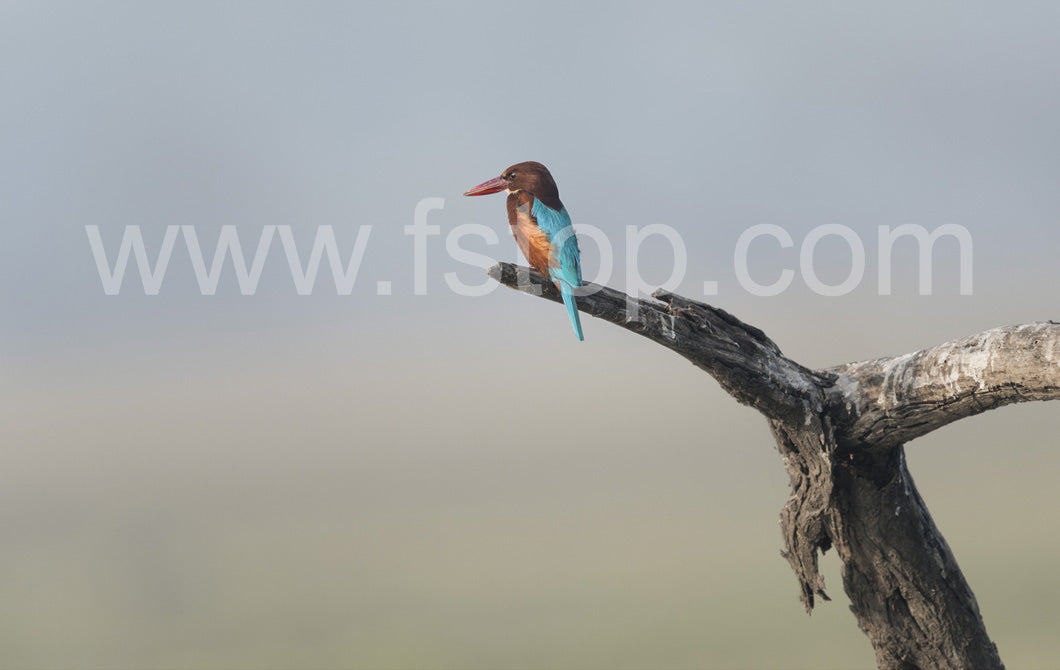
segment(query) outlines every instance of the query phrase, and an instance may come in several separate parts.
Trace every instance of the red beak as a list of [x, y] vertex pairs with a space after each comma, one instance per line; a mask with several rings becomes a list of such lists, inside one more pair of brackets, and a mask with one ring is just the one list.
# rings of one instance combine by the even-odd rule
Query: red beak
[[501, 177], [497, 177], [474, 187], [465, 192], [463, 196], [476, 196], [496, 193], [507, 189], [508, 185], [506, 180]]

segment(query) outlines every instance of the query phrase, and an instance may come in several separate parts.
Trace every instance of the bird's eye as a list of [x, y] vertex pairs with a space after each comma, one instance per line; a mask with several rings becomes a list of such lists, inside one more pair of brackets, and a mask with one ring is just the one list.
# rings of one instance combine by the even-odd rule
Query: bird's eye
[[510, 181], [515, 179], [516, 175], [516, 173], [515, 172], [511, 172], [507, 175], [507, 179]]

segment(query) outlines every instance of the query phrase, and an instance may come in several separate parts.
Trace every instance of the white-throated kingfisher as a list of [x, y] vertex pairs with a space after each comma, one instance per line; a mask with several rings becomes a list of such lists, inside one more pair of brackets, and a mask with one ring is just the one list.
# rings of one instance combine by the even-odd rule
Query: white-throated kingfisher
[[490, 180], [468, 190], [464, 196], [477, 196], [505, 191], [509, 194], [507, 200], [507, 213], [512, 232], [520, 249], [532, 267], [552, 280], [560, 291], [575, 333], [580, 341], [584, 339], [573, 290], [582, 285], [579, 248], [570, 217], [559, 198], [558, 188], [548, 169], [540, 163], [529, 161], [516, 164], [506, 169], [501, 176]]

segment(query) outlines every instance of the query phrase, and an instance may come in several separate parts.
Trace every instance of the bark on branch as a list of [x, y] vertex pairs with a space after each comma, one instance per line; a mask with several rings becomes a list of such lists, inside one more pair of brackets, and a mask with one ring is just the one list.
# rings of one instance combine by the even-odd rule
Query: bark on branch
[[[655, 291], [653, 300], [635, 299], [607, 287], [589, 284], [576, 299], [580, 310], [639, 334], [682, 355], [715, 378], [735, 399], [765, 414], [790, 476], [792, 493], [780, 515], [786, 556], [798, 579], [803, 603], [811, 611], [817, 597], [828, 599], [818, 567], [818, 554], [834, 546], [842, 562], [843, 581], [854, 613], [875, 648], [879, 668], [1003, 668], [996, 649], [986, 634], [976, 600], [916, 489], [905, 463], [904, 444], [952, 421], [1009, 403], [1060, 398], [1060, 324], [1049, 322], [1000, 328], [904, 356], [845, 364], [824, 370], [811, 370], [786, 357], [762, 331], [717, 308], [664, 291]], [[528, 268], [502, 263], [489, 269], [490, 277], [512, 288], [559, 302], [562, 298], [548, 279]]]
[[1060, 398], [1060, 325], [1051, 321], [995, 329], [903, 356], [844, 364], [829, 370], [839, 375], [835, 386], [851, 400], [853, 417], [848, 432], [854, 439], [882, 446], [891, 446], [909, 441], [956, 420], [1011, 403]]
[[[837, 379], [834, 373], [812, 371], [783, 356], [778, 346], [761, 331], [720, 309], [664, 291], [656, 291], [652, 296], [658, 300], [636, 299], [608, 287], [589, 283], [576, 294], [579, 310], [628, 329], [680, 354], [717, 379], [724, 389], [741, 402], [756, 408], [768, 417], [793, 419], [804, 416], [806, 411], [820, 407], [824, 399], [823, 390]], [[501, 263], [489, 268], [489, 275], [500, 283], [522, 292], [561, 302], [560, 294], [550, 281], [530, 268]]]

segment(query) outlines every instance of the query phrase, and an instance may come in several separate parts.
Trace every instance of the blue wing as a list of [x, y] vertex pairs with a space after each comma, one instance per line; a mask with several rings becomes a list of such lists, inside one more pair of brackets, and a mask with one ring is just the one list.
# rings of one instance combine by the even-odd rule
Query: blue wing
[[565, 208], [554, 210], [535, 198], [531, 212], [539, 228], [547, 234], [552, 247], [549, 270], [550, 277], [558, 286], [574, 330], [580, 341], [584, 339], [578, 311], [574, 297], [573, 288], [581, 286], [583, 282], [580, 265], [580, 252], [570, 217]]

